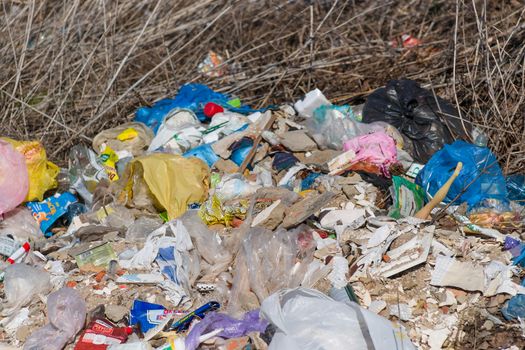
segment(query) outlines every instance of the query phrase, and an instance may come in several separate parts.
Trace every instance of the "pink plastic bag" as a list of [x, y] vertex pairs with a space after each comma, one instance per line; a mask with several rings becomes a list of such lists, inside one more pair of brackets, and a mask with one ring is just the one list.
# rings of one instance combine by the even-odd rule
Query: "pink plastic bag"
[[[345, 151], [353, 150], [356, 155], [351, 162], [354, 165], [361, 165], [358, 169], [373, 172], [374, 168], [378, 169], [380, 173], [388, 177], [391, 177], [388, 170], [391, 165], [397, 162], [397, 151], [394, 139], [381, 130], [373, 133], [353, 138], [345, 142], [343, 146]], [[356, 170], [352, 167], [348, 168]]]
[[29, 185], [28, 172], [24, 156], [18, 152], [7, 142], [0, 139], [0, 215], [13, 209], [23, 202], [28, 192]]

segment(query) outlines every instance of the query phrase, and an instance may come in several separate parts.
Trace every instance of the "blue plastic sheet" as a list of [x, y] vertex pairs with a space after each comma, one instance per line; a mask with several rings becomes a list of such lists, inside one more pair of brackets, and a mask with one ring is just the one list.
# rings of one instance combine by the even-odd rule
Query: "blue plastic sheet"
[[511, 175], [506, 178], [507, 192], [508, 190], [509, 198], [510, 200], [521, 201], [525, 201], [525, 175], [521, 174], [514, 174], [516, 175]]
[[517, 294], [519, 295], [514, 296], [509, 300], [505, 303], [501, 310], [502, 313], [506, 320], [510, 320], [518, 318], [525, 318], [525, 295], [521, 294]]
[[287, 152], [276, 152], [273, 159], [272, 164], [273, 169], [277, 171], [287, 170], [300, 161], [291, 153]]
[[164, 118], [170, 111], [176, 108], [183, 108], [192, 110], [200, 121], [207, 121], [208, 119], [204, 114], [203, 110], [206, 103], [213, 102], [233, 112], [248, 114], [257, 111], [252, 109], [248, 106], [242, 106], [237, 108], [227, 103], [232, 99], [228, 96], [214, 91], [205, 85], [199, 84], [185, 84], [180, 89], [177, 95], [173, 98], [163, 99], [157, 102], [151, 107], [142, 107], [136, 110], [135, 121], [142, 122], [152, 129], [156, 133]]
[[[230, 147], [231, 152], [230, 160], [233, 161], [236, 165], [240, 166], [248, 155], [250, 151], [253, 146], [253, 140], [247, 137], [243, 137], [242, 139], [234, 143]], [[247, 167], [250, 169], [252, 167]]]
[[214, 152], [210, 144], [203, 144], [192, 149], [183, 154], [183, 156], [187, 158], [192, 157], [196, 157], [204, 161], [211, 168], [219, 159], [219, 158]]
[[301, 186], [301, 191], [307, 190], [311, 188], [318, 177], [322, 175], [321, 173], [310, 172], [302, 181]]
[[484, 200], [489, 199], [495, 199], [504, 203], [508, 202], [506, 185], [504, 176], [495, 157], [488, 148], [478, 146], [462, 141], [455, 141], [453, 144], [444, 146], [440, 151], [436, 152], [417, 176], [416, 183], [422, 187], [429, 195], [433, 196], [446, 182], [454, 171], [457, 164], [460, 160], [463, 164], [463, 168], [459, 175], [453, 183], [444, 201], [446, 203], [452, 202], [459, 194], [459, 198], [453, 204], [468, 203], [470, 209]]

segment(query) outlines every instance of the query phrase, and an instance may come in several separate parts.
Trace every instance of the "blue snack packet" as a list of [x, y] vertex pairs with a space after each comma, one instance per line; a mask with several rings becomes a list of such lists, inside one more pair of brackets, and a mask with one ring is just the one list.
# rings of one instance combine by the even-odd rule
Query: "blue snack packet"
[[159, 304], [150, 303], [145, 301], [139, 300], [135, 300], [133, 304], [132, 308], [130, 312], [130, 321], [129, 325], [133, 326], [138, 324], [142, 333], [144, 333], [160, 324], [166, 317], [174, 313], [177, 314], [184, 315], [187, 313], [183, 311], [173, 310], [168, 310], [163, 306]]
[[73, 194], [67, 192], [60, 194], [58, 193], [40, 202], [29, 202], [25, 205], [31, 210], [33, 216], [39, 225], [41, 230], [47, 238], [53, 234], [49, 231], [59, 218], [67, 213], [69, 205], [79, 202]]

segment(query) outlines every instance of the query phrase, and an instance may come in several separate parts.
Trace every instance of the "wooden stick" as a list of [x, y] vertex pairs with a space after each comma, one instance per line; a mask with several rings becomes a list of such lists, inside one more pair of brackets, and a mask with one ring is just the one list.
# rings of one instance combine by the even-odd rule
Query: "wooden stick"
[[259, 144], [262, 139], [262, 133], [265, 131], [270, 129], [277, 118], [278, 117], [278, 113], [276, 112], [272, 112], [272, 114], [270, 118], [262, 130], [260, 130], [257, 136], [254, 141], [253, 145], [248, 154], [239, 168], [239, 173], [244, 173], [244, 171], [251, 162], [251, 161], [255, 155]]
[[431, 212], [446, 196], [452, 184], [459, 174], [462, 168], [462, 162], [458, 162], [454, 172], [450, 177], [448, 181], [437, 191], [431, 201], [428, 203], [420, 210], [415, 214], [415, 217], [421, 219], [426, 220], [429, 216]]

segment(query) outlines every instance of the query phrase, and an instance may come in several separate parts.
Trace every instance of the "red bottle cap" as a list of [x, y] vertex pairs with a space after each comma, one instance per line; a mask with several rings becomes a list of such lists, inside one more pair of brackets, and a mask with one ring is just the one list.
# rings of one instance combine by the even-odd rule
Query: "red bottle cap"
[[212, 102], [208, 102], [204, 107], [204, 109], [203, 111], [206, 117], [211, 118], [215, 115], [215, 114], [224, 112], [224, 108], [221, 106], [217, 104]]

